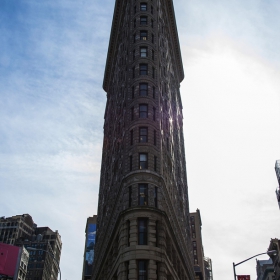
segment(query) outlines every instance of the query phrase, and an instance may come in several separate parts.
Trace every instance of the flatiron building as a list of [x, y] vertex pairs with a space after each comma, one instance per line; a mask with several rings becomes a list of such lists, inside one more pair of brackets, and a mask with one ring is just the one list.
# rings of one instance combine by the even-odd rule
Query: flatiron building
[[104, 132], [97, 224], [97, 230], [92, 280], [116, 279], [121, 280], [171, 279], [182, 280], [194, 279], [193, 260], [190, 243], [189, 213], [187, 179], [184, 146], [182, 105], [179, 88], [184, 75], [173, 4], [173, 0], [116, 0], [103, 85], [107, 95], [107, 102], [105, 111]]

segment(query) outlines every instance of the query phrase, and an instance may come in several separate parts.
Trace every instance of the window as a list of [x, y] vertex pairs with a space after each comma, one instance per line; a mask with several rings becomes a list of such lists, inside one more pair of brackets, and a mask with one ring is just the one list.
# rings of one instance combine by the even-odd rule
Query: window
[[154, 130], [154, 144], [155, 146], [157, 141], [156, 136], [156, 130]]
[[133, 122], [134, 118], [134, 107], [132, 107], [131, 110], [131, 119]]
[[151, 6], [151, 14], [153, 14], [153, 6]]
[[140, 47], [140, 57], [147, 57], [148, 55], [148, 51], [147, 47]]
[[146, 127], [140, 127], [139, 130], [139, 141], [140, 143], [144, 143], [148, 141], [148, 128]]
[[154, 50], [152, 50], [152, 60], [154, 60]]
[[133, 130], [131, 130], [130, 133], [130, 145], [133, 145]]
[[127, 261], [126, 264], [126, 280], [129, 280], [129, 261]]
[[152, 34], [152, 43], [154, 43], [154, 34]]
[[127, 223], [127, 245], [129, 248], [130, 244], [130, 222], [128, 219], [126, 225]]
[[158, 187], [155, 187], [154, 190], [154, 205], [156, 209], [158, 206]]
[[151, 26], [153, 29], [154, 25], [154, 21], [155, 20], [151, 19]]
[[147, 219], [145, 218], [139, 218], [138, 221], [138, 245], [147, 245]]
[[152, 71], [152, 77], [155, 78], [155, 68], [153, 66]]
[[133, 85], [132, 90], [132, 99], [134, 99], [135, 91], [135, 87]]
[[140, 19], [140, 25], [147, 25], [147, 16], [141, 16]]
[[133, 62], [135, 59], [135, 50], [133, 50]]
[[156, 247], [160, 246], [159, 245], [159, 229], [158, 231], [159, 226], [159, 222], [157, 220], [156, 223], [155, 228], [156, 234], [155, 232], [156, 242]]
[[143, 30], [141, 31], [140, 32], [140, 40], [147, 40], [148, 36], [148, 35], [147, 31]]
[[155, 122], [156, 118], [156, 109], [157, 108], [153, 107], [153, 119]]
[[139, 168], [140, 170], [147, 169], [148, 167], [148, 155], [145, 153], [140, 153], [139, 156]]
[[140, 3], [140, 10], [143, 11], [147, 11], [147, 3]]
[[142, 75], [148, 75], [148, 64], [140, 64], [139, 67], [139, 74]]
[[147, 206], [148, 204], [148, 185], [146, 184], [139, 184], [139, 195], [138, 193], [139, 197], [139, 206]]
[[134, 14], [136, 14], [137, 10], [136, 6], [134, 6]]
[[136, 40], [136, 36], [138, 35], [134, 34], [133, 37], [133, 41], [135, 44]]
[[132, 70], [132, 77], [135, 78], [135, 67], [133, 67]]
[[133, 187], [129, 186], [129, 194], [128, 192], [129, 198], [129, 207], [131, 207], [132, 203], [132, 188]]
[[131, 172], [132, 170], [132, 155], [129, 156], [129, 162], [130, 160], [129, 164], [129, 168]]
[[153, 97], [155, 100], [155, 87], [153, 85]]
[[148, 94], [148, 84], [146, 83], [140, 83], [139, 86], [139, 95], [142, 96], [147, 96]]
[[148, 105], [146, 104], [140, 104], [139, 107], [139, 118], [148, 118]]
[[197, 253], [197, 250], [195, 249], [194, 248], [193, 253], [196, 257]]
[[134, 28], [136, 28], [136, 19], [134, 19]]
[[148, 279], [147, 270], [147, 261], [145, 260], [139, 260], [138, 263], [138, 280], [146, 280]]
[[193, 248], [196, 248], [197, 246], [197, 245], [196, 241], [193, 241]]
[[157, 158], [158, 157], [154, 156], [154, 171], [157, 171]]

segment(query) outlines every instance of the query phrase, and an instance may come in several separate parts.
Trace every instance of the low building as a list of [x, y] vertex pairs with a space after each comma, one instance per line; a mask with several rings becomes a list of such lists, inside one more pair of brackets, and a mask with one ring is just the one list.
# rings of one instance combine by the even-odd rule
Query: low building
[[27, 274], [25, 279], [32, 280], [56, 280], [59, 272], [59, 267], [62, 245], [61, 238], [57, 230], [53, 231], [48, 227], [37, 227], [32, 218], [29, 214], [24, 214], [5, 218], [6, 217], [0, 217], [0, 242], [18, 246], [18, 247], [33, 248], [33, 250], [29, 250], [29, 260], [27, 268]]
[[256, 264], [257, 280], [274, 280], [275, 278], [274, 271], [273, 262], [271, 258], [267, 259], [269, 260], [257, 260], [256, 258]]
[[269, 251], [275, 250], [277, 253], [270, 256], [272, 260], [273, 263], [273, 267], [275, 276], [275, 280], [280, 280], [280, 240], [276, 238], [272, 239], [271, 239], [268, 250]]
[[26, 279], [27, 274], [27, 270], [29, 257], [29, 253], [25, 248], [3, 243], [0, 243], [0, 279], [5, 279], [22, 280]]
[[192, 249], [191, 247], [193, 258], [193, 263], [195, 275], [195, 279], [198, 280], [211, 280], [213, 279], [212, 274], [212, 263], [211, 259], [204, 256], [204, 252], [202, 238], [202, 233], [201, 229], [202, 225], [201, 217], [199, 208], [198, 210], [197, 208], [196, 212], [194, 212], [190, 213], [190, 225], [191, 239]]

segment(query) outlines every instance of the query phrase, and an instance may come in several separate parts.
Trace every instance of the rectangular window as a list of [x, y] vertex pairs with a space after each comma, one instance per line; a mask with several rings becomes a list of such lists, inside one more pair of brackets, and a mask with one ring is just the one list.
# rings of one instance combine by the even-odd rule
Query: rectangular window
[[152, 71], [152, 77], [155, 78], [155, 68], [153, 66]]
[[154, 43], [154, 34], [152, 34], [152, 43]]
[[147, 245], [147, 219], [145, 218], [139, 218], [138, 221], [138, 245]]
[[147, 96], [148, 94], [148, 83], [140, 83], [139, 86], [139, 95], [142, 96]]
[[160, 246], [159, 245], [159, 228], [158, 230], [159, 226], [159, 222], [157, 220], [156, 223], [155, 228], [156, 234], [155, 232], [156, 242], [156, 247]]
[[133, 67], [132, 70], [132, 77], [135, 78], [135, 67]]
[[147, 16], [140, 16], [140, 25], [147, 25]]
[[126, 264], [126, 280], [129, 280], [129, 261], [127, 261]]
[[155, 20], [151, 19], [151, 26], [153, 29], [154, 25], [154, 21]]
[[148, 184], [139, 184], [138, 189], [139, 187], [139, 206], [147, 206], [148, 204]]
[[130, 244], [130, 222], [128, 219], [126, 225], [127, 223], [127, 245], [129, 248]]
[[134, 28], [136, 28], [136, 19], [134, 19]]
[[156, 130], [154, 130], [154, 145], [156, 146], [157, 139], [156, 136]]
[[134, 99], [135, 93], [135, 87], [133, 85], [132, 90], [132, 99]]
[[153, 85], [153, 97], [155, 100], [155, 87]]
[[134, 118], [134, 107], [132, 107], [131, 110], [131, 119], [133, 122]]
[[147, 3], [140, 3], [140, 10], [143, 11], [147, 11]]
[[146, 104], [140, 104], [139, 107], [139, 118], [148, 118], [148, 105]]
[[145, 260], [139, 260], [138, 263], [138, 280], [146, 280], [148, 279], [147, 266], [147, 261]]
[[144, 143], [148, 141], [148, 128], [146, 127], [140, 127], [139, 130], [139, 141], [140, 143]]
[[135, 59], [135, 50], [133, 50], [133, 62]]
[[157, 158], [158, 157], [154, 156], [154, 171], [157, 171]]
[[151, 6], [151, 14], [153, 14], [153, 6]]
[[143, 41], [147, 40], [148, 36], [148, 35], [147, 31], [143, 30], [141, 31], [140, 32], [140, 40], [145, 40]]
[[155, 122], [156, 118], [156, 109], [157, 108], [153, 107], [153, 119]]
[[154, 207], [157, 208], [158, 206], [158, 187], [155, 187], [154, 190]]
[[133, 39], [134, 44], [136, 41], [136, 34], [134, 34]]
[[136, 6], [134, 6], [134, 14], [136, 14], [137, 10]]
[[148, 75], [148, 64], [140, 64], [139, 67], [139, 74], [142, 75]]
[[133, 206], [132, 205], [132, 188], [133, 187], [129, 186], [129, 195], [128, 193], [129, 197], [129, 207]]
[[140, 57], [147, 57], [148, 55], [148, 48], [146, 47], [140, 47]]
[[131, 130], [130, 133], [130, 145], [133, 145], [133, 130]]
[[148, 167], [148, 157], [147, 153], [140, 153], [139, 156], [139, 168], [140, 170], [147, 169]]
[[154, 50], [152, 50], [152, 60], [154, 60]]
[[129, 168], [131, 172], [132, 170], [132, 156], [133, 155], [129, 156], [129, 162], [130, 160], [129, 164]]

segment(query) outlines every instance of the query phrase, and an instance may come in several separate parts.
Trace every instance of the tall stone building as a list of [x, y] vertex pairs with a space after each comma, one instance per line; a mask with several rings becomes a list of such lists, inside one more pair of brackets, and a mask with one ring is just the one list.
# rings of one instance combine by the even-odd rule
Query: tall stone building
[[104, 136], [98, 209], [96, 245], [92, 280], [116, 279], [120, 280], [133, 279], [144, 280], [148, 279], [185, 280], [194, 279], [193, 262], [191, 256], [188, 193], [184, 146], [182, 106], [179, 88], [184, 74], [172, 0], [116, 0], [103, 86], [107, 94], [107, 102], [105, 111]]

